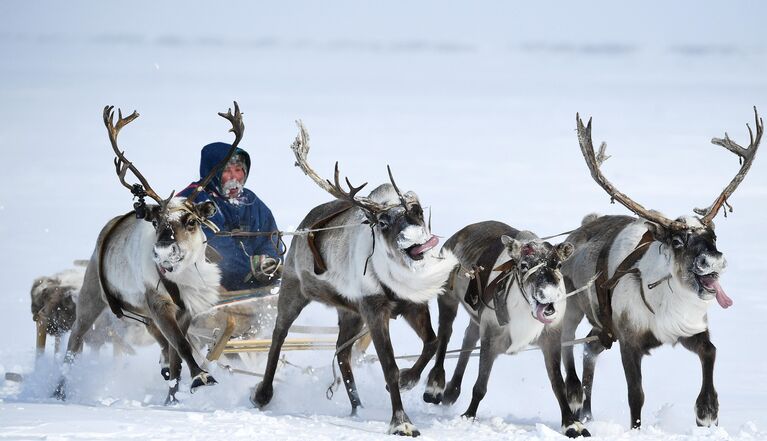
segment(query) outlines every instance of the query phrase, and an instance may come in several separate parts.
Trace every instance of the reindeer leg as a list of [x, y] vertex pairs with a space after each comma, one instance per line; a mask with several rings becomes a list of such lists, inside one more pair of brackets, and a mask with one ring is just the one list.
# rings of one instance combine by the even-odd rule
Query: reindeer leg
[[[565, 382], [568, 401], [571, 411], [577, 416], [582, 408], [584, 399], [583, 394], [583, 388], [577, 372], [574, 357], [574, 348], [571, 344], [561, 348], [563, 362], [565, 369], [566, 377]], [[564, 317], [562, 321], [562, 341], [574, 341], [577, 327], [585, 315], [578, 306], [577, 301], [573, 299], [568, 301]], [[565, 287], [568, 292], [575, 290], [569, 278], [565, 277]]]
[[[343, 385], [347, 392], [352, 407], [351, 416], [357, 416], [357, 408], [362, 406], [358, 393], [352, 370], [351, 359], [353, 345], [349, 345], [337, 353], [337, 362], [342, 375]], [[338, 307], [338, 319], [339, 331], [337, 343], [337, 349], [361, 332], [363, 326], [363, 322], [360, 315]]]
[[643, 351], [639, 348], [627, 341], [621, 339], [620, 344], [621, 357], [628, 388], [628, 398], [631, 416], [631, 429], [639, 429], [641, 426], [641, 412], [644, 401], [644, 394], [642, 386], [642, 381], [641, 364], [643, 356]]
[[[592, 392], [595, 368], [598, 356], [606, 349], [599, 340], [584, 343], [583, 350], [583, 406], [580, 412], [580, 417], [581, 421], [586, 422], [593, 419], [592, 410]], [[598, 336], [602, 332], [594, 327], [587, 337]]]
[[389, 332], [389, 324], [391, 313], [388, 304], [388, 300], [383, 296], [365, 296], [360, 302], [360, 312], [370, 332], [389, 392], [392, 406], [392, 417], [389, 428], [389, 434], [417, 437], [420, 433], [404, 411], [399, 388], [399, 370], [395, 360]]
[[161, 357], [160, 361], [161, 369], [160, 373], [164, 380], [168, 381], [170, 378], [170, 346], [167, 340], [159, 329], [151, 320], [146, 325], [146, 329], [151, 336], [157, 341], [161, 348]]
[[409, 303], [402, 315], [408, 323], [416, 332], [423, 343], [422, 351], [419, 357], [411, 368], [401, 369], [399, 376], [400, 390], [408, 390], [413, 388], [417, 384], [424, 369], [434, 355], [437, 349], [438, 340], [432, 328], [428, 304], [423, 304]]
[[496, 341], [503, 329], [502, 327], [489, 326], [485, 326], [481, 331], [480, 357], [478, 377], [473, 388], [471, 401], [468, 409], [464, 413], [461, 417], [468, 418], [475, 418], [479, 404], [486, 394], [489, 377], [495, 360], [499, 354], [496, 346]]
[[179, 381], [182, 368], [181, 363], [182, 361], [180, 356], [174, 348], [170, 347], [168, 350], [168, 361], [169, 365], [168, 370], [168, 379], [167, 381], [169, 389], [164, 404], [166, 406], [179, 404], [176, 395], [179, 389]]
[[87, 272], [86, 277], [78, 299], [76, 319], [69, 338], [62, 368], [62, 375], [58, 384], [53, 393], [53, 397], [63, 401], [66, 399], [66, 381], [72, 364], [78, 354], [82, 351], [84, 335], [89, 331], [101, 313], [107, 307], [106, 303], [100, 295], [101, 290], [97, 279], [93, 277], [89, 277]]
[[683, 346], [698, 355], [700, 359], [702, 368], [702, 384], [701, 389], [696, 401], [696, 422], [698, 426], [705, 426], [718, 425], [718, 413], [719, 407], [718, 396], [713, 383], [713, 372], [716, 355], [716, 347], [711, 343], [710, 339], [709, 330], [686, 338], [681, 338], [680, 341]]
[[445, 377], [444, 362], [448, 345], [452, 334], [452, 326], [456, 316], [459, 304], [451, 298], [445, 298], [448, 296], [444, 295], [438, 298], [439, 317], [438, 342], [436, 354], [435, 364], [428, 376], [426, 389], [423, 395], [423, 401], [431, 403], [438, 404], [442, 401], [443, 393], [445, 386]]
[[461, 391], [461, 385], [468, 362], [471, 355], [471, 351], [475, 346], [480, 336], [479, 325], [471, 320], [465, 331], [460, 355], [453, 375], [446, 387], [443, 395], [442, 404], [447, 405], [452, 405], [460, 395]]
[[278, 299], [277, 317], [274, 329], [263, 380], [257, 385], [250, 398], [251, 402], [257, 407], [262, 408], [269, 403], [273, 395], [273, 382], [282, 346], [291, 326], [300, 313], [310, 302], [300, 291], [300, 282], [294, 277], [286, 276], [283, 280]]
[[[179, 380], [181, 375], [182, 365], [181, 367], [182, 360], [179, 353], [173, 348], [169, 346], [167, 354], [168, 356], [169, 372], [168, 370], [169, 377], [168, 381], [169, 385], [169, 390], [164, 404], [167, 406], [177, 404], [178, 402], [176, 395], [179, 389]], [[191, 321], [191, 317], [184, 311], [180, 311], [177, 314], [177, 321], [182, 331], [186, 337]]]
[[561, 371], [562, 333], [561, 329], [554, 327], [546, 327], [538, 340], [543, 352], [546, 368], [549, 379], [560, 408], [561, 414], [561, 425], [566, 436], [571, 438], [575, 438], [581, 436], [587, 437], [591, 434], [577, 419], [569, 404], [566, 390]]
[[196, 361], [194, 357], [192, 348], [185, 334], [176, 319], [178, 308], [168, 294], [158, 292], [150, 289], [145, 294], [147, 303], [154, 322], [168, 341], [170, 345], [187, 364], [192, 378], [191, 391], [194, 392], [199, 386], [216, 384], [216, 380], [201, 368]]

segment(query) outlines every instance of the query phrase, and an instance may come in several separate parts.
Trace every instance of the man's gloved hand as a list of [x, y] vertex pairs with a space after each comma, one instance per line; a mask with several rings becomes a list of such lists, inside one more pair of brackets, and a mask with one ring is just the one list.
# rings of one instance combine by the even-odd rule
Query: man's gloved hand
[[255, 255], [250, 257], [251, 275], [257, 280], [261, 282], [266, 282], [275, 279], [280, 279], [282, 272], [282, 265], [280, 261], [268, 255]]

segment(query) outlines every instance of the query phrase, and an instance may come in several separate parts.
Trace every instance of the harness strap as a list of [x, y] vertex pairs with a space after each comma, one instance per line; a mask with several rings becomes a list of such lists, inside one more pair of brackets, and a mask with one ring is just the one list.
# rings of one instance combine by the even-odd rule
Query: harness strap
[[[319, 232], [310, 231], [307, 236], [308, 245], [312, 253], [314, 261], [314, 272], [318, 275], [327, 271], [327, 266], [321, 254], [317, 243]], [[350, 203], [344, 203], [337, 209], [309, 226], [310, 230], [321, 228], [323, 228], [335, 218], [351, 209], [354, 206]]]
[[158, 268], [158, 274], [161, 282], [164, 287], [169, 294], [173, 302], [178, 306], [180, 310], [186, 309], [183, 300], [180, 295], [180, 291], [177, 284], [173, 282], [166, 278]]
[[[492, 295], [494, 306], [495, 315], [499, 325], [504, 326], [508, 324], [510, 320], [508, 309], [502, 306], [506, 305], [510, 286], [515, 280], [509, 280], [512, 273], [516, 268], [516, 262], [512, 259], [504, 263], [493, 269], [493, 271], [500, 271], [500, 274], [489, 283], [482, 294], [483, 300]], [[505, 289], [500, 289], [503, 282]]]
[[599, 273], [595, 285], [599, 310], [599, 320], [602, 324], [602, 329], [599, 335], [600, 341], [604, 347], [609, 349], [617, 339], [612, 316], [612, 289], [617, 285], [621, 278], [627, 274], [633, 274], [640, 278], [640, 294], [647, 308], [654, 313], [645, 297], [641, 279], [641, 273], [638, 268], [632, 268], [645, 254], [650, 245], [654, 240], [652, 233], [648, 230], [644, 234], [634, 249], [617, 267], [612, 277], [608, 278], [608, 261], [610, 246], [603, 247], [597, 259], [596, 266]]
[[485, 286], [486, 282], [490, 280], [494, 265], [498, 257], [505, 247], [500, 239], [500, 235], [485, 246], [482, 253], [472, 265], [473, 273], [477, 283], [469, 283], [463, 299], [473, 310], [477, 311], [484, 302], [486, 306], [488, 302], [483, 298], [490, 288]]

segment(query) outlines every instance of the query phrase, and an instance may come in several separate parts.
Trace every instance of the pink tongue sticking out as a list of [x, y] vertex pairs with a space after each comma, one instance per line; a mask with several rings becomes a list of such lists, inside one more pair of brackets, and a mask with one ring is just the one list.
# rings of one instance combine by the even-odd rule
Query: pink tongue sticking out
[[717, 280], [712, 278], [707, 280], [702, 280], [704, 287], [708, 290], [715, 291], [716, 295], [716, 299], [720, 306], [724, 309], [731, 307], [734, 303], [733, 301], [724, 291]]
[[428, 241], [421, 245], [415, 247], [409, 251], [410, 257], [416, 257], [435, 247], [439, 242], [439, 237], [432, 235]]
[[543, 304], [539, 304], [536, 306], [535, 313], [535, 318], [539, 321], [544, 324], [548, 324], [554, 321], [552, 320], [554, 319], [547, 318], [544, 312], [547, 306], [547, 305]]

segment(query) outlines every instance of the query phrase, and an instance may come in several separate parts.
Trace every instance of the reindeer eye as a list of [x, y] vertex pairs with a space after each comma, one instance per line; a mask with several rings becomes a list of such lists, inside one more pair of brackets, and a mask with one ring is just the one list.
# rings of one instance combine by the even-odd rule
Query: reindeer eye
[[556, 267], [557, 270], [560, 270], [562, 267], [562, 262], [557, 262]]
[[384, 214], [377, 219], [377, 222], [381, 229], [387, 229], [389, 226], [389, 216]]
[[682, 248], [684, 245], [684, 244], [683, 240], [679, 237], [675, 236], [672, 240], [672, 247], [676, 249]]

